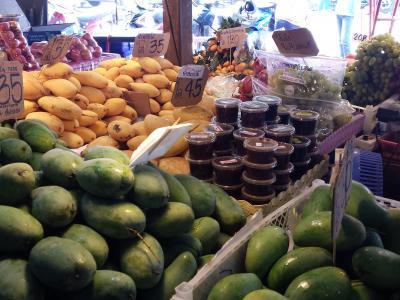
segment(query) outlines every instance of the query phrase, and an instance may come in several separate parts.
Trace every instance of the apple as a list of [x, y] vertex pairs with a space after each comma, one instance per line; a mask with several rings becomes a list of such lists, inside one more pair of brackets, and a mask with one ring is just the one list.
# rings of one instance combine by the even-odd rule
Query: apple
[[40, 68], [40, 66], [38, 62], [36, 61], [32, 62], [31, 61], [32, 69], [32, 70], [36, 70]]
[[93, 56], [93, 57], [97, 58], [101, 56], [102, 52], [102, 48], [98, 46], [96, 46], [95, 48], [94, 46], [94, 51], [92, 52]]
[[81, 51], [81, 56], [83, 60], [91, 60], [93, 58], [92, 53], [87, 49], [85, 49]]
[[35, 61], [35, 57], [31, 54], [26, 54], [25, 57], [27, 61], [31, 63]]
[[88, 41], [82, 38], [81, 37], [80, 41], [84, 46], [88, 46]]
[[0, 35], [3, 40], [7, 42], [10, 40], [14, 39], [15, 37], [14, 33], [11, 31], [3, 31], [5, 32], [1, 32]]
[[26, 58], [24, 56], [20, 55], [20, 56], [14, 58], [17, 60], [22, 64], [24, 65], [28, 63]]
[[10, 29], [10, 24], [7, 22], [0, 22], [0, 31], [9, 31]]
[[87, 45], [87, 49], [92, 53], [94, 52], [94, 47], [93, 47], [89, 45], [88, 47]]
[[85, 49], [87, 47], [79, 40], [77, 44], [74, 45], [75, 48], [81, 50]]
[[83, 34], [82, 38], [89, 41], [91, 38], [92, 40], [92, 37], [90, 33], [87, 32]]
[[12, 48], [18, 48], [20, 44], [20, 41], [16, 39], [13, 39], [8, 42], [8, 46]]
[[7, 49], [7, 53], [8, 52], [10, 56], [15, 57], [21, 56], [22, 54], [22, 52], [20, 48], [9, 48], [11, 49]]
[[10, 30], [11, 29], [20, 29], [20, 26], [18, 22], [16, 21], [9, 21]]
[[252, 95], [252, 80], [251, 76], [246, 76], [240, 83], [240, 94], [243, 95], [249, 96]]

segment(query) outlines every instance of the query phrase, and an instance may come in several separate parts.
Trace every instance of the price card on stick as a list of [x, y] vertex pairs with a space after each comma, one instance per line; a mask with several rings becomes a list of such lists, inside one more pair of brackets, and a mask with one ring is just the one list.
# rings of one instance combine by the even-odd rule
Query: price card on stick
[[177, 107], [184, 106], [194, 105], [200, 102], [202, 98], [204, 90], [208, 77], [208, 72], [207, 68], [203, 65], [186, 65], [181, 68], [177, 78], [176, 84], [172, 100], [172, 104]]
[[247, 34], [244, 27], [234, 27], [236, 28], [222, 29], [220, 32], [221, 37], [220, 39], [220, 43], [221, 49], [227, 49], [239, 46], [243, 43], [243, 41], [247, 39]]
[[189, 123], [190, 124], [182, 124], [170, 126], [159, 128], [152, 132], [147, 138], [133, 153], [130, 160], [130, 167], [132, 168], [136, 165], [147, 162], [153, 159], [161, 157], [183, 136], [191, 129], [193, 125]]
[[23, 89], [22, 66], [19, 62], [15, 61], [0, 61], [0, 121], [12, 119], [17, 119], [24, 112]]
[[355, 145], [355, 139], [354, 136], [351, 140], [346, 143], [344, 150], [343, 157], [340, 163], [340, 168], [337, 175], [334, 186], [333, 198], [332, 221], [331, 227], [332, 231], [333, 249], [334, 257], [335, 259], [336, 245], [336, 240], [339, 234], [344, 213], [346, 206], [350, 196], [352, 180], [352, 171], [353, 153]]
[[53, 64], [58, 62], [62, 60], [65, 56], [69, 50], [73, 39], [75, 37], [71, 36], [61, 35], [57, 35], [50, 40], [45, 50], [41, 60], [42, 64]]
[[282, 54], [286, 56], [299, 56], [297, 57], [315, 56], [319, 54], [319, 50], [314, 39], [312, 33], [308, 29], [304, 28], [297, 28], [299, 29], [288, 30], [274, 31], [272, 37], [280, 52]]
[[135, 39], [134, 43], [134, 47], [132, 55], [134, 57], [143, 57], [150, 56], [150, 57], [157, 56], [163, 56], [167, 52], [170, 39], [170, 34], [168, 31], [167, 33], [157, 34], [139, 34]]

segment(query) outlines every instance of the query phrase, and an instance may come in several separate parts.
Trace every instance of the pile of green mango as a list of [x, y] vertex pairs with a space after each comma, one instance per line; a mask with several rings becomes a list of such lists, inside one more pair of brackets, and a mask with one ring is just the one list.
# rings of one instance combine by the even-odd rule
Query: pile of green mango
[[171, 175], [150, 164], [137, 166], [133, 171], [129, 167], [129, 160], [124, 153], [114, 148], [102, 146], [91, 147], [82, 157], [62, 146], [51, 131], [40, 122], [26, 120], [18, 122], [14, 128], [0, 127], [0, 275], [0, 300], [126, 300], [143, 299], [166, 300], [171, 298], [177, 285], [192, 278], [200, 267], [209, 261], [228, 239], [245, 224], [246, 218], [241, 206], [221, 189], [187, 175]]
[[224, 277], [213, 286], [208, 296], [208, 300], [353, 300], [393, 300], [400, 299], [400, 208], [384, 208], [377, 203], [373, 194], [364, 186], [357, 182], [352, 182], [351, 195], [345, 211], [336, 245], [336, 261], [334, 265], [332, 254], [331, 223], [332, 213], [332, 190], [330, 185], [318, 186], [304, 204], [299, 221], [290, 232], [295, 245], [290, 252], [288, 231], [280, 227], [271, 225], [261, 228], [252, 235], [248, 242], [243, 263], [243, 273], [234, 274]]

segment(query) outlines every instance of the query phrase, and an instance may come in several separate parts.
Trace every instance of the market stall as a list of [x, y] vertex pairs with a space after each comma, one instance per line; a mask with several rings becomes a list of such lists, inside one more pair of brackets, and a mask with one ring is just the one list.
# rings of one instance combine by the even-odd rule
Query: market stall
[[164, 32], [138, 34], [129, 57], [103, 51], [91, 34], [54, 36], [47, 41], [28, 43], [15, 15], [0, 21], [0, 274], [0, 300], [38, 299], [133, 300], [217, 300], [295, 299], [316, 300], [395, 299], [399, 298], [400, 268], [399, 230], [400, 202], [384, 197], [388, 185], [398, 199], [398, 179], [386, 179], [388, 167], [397, 170], [399, 104], [400, 44], [390, 35], [376, 36], [360, 44], [352, 60], [321, 55], [311, 32], [305, 28], [273, 32], [271, 41], [276, 44], [277, 51], [255, 50], [248, 46], [248, 29], [240, 22], [227, 17], [201, 50], [187, 56], [192, 41], [184, 16], [189, 4], [178, 1], [164, 1]]

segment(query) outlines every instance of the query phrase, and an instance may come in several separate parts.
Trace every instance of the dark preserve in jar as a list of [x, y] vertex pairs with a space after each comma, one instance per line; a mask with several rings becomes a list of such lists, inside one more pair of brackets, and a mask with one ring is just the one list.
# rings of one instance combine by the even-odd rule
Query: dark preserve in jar
[[290, 113], [288, 107], [284, 106], [285, 105], [280, 105], [278, 108], [278, 115], [280, 118], [280, 123], [283, 124], [289, 124], [290, 118]]
[[217, 122], [224, 123], [236, 123], [238, 118], [239, 109], [239, 105], [240, 101], [238, 99], [232, 98], [220, 98], [215, 100], [216, 118]]
[[229, 195], [237, 199], [240, 199], [241, 197], [241, 191], [243, 184], [241, 184], [233, 186], [227, 186], [216, 184], [214, 180], [214, 184], [221, 188], [222, 189]]
[[274, 153], [275, 157], [277, 161], [277, 166], [274, 168], [278, 170], [283, 170], [288, 168], [288, 166], [290, 163], [290, 158], [293, 152], [294, 152], [294, 148], [291, 144], [285, 143], [280, 143], [279, 142], [278, 147]]
[[265, 180], [257, 180], [249, 178], [246, 171], [244, 171], [242, 177], [245, 189], [250, 195], [261, 196], [265, 196], [269, 195], [274, 192], [272, 184], [273, 186], [274, 182], [275, 184], [276, 178], [274, 174], [271, 179]]
[[294, 150], [293, 154], [291, 158], [291, 161], [297, 163], [301, 163], [306, 161], [310, 159], [310, 155], [308, 151], [309, 146], [311, 143], [310, 139], [307, 138], [302, 136], [296, 136], [298, 135], [292, 137], [292, 144], [294, 148]]
[[278, 148], [278, 143], [274, 140], [266, 138], [247, 138], [244, 142], [244, 147], [247, 153], [247, 161], [258, 164], [268, 164], [273, 162], [274, 151]]
[[271, 193], [265, 196], [259, 196], [251, 195], [244, 186], [241, 191], [241, 195], [243, 199], [254, 205], [261, 205], [266, 204], [272, 200], [275, 196], [275, 193], [273, 189], [271, 192]]
[[253, 137], [264, 137], [265, 133], [263, 130], [250, 128], [242, 128], [235, 130], [233, 133], [234, 140], [235, 154], [239, 156], [243, 156], [246, 155], [246, 151], [243, 146], [244, 141], [246, 138]]
[[311, 135], [315, 134], [316, 129], [318, 120], [319, 120], [319, 113], [309, 110], [295, 110], [290, 113], [291, 121], [296, 130], [296, 135], [302, 135], [304, 136]]
[[215, 133], [209, 132], [194, 132], [186, 135], [186, 139], [188, 143], [189, 149], [189, 158], [196, 160], [212, 159], [213, 154], [213, 145], [215, 141], [216, 137]]
[[199, 179], [204, 180], [209, 180], [213, 178], [213, 174], [212, 159], [206, 160], [194, 160], [187, 157], [187, 154], [185, 158], [189, 161], [190, 173], [193, 176]]
[[274, 170], [274, 172], [276, 176], [276, 181], [274, 185], [278, 185], [279, 186], [283, 185], [287, 185], [291, 183], [290, 173], [291, 174], [292, 174], [294, 170], [294, 166], [290, 161], [286, 169], [278, 170]]
[[268, 180], [272, 178], [273, 176], [273, 169], [276, 165], [276, 163], [277, 163], [275, 158], [273, 158], [273, 162], [269, 164], [257, 164], [249, 162], [246, 158], [246, 157], [243, 159], [243, 163], [245, 167], [247, 175], [249, 178], [259, 180]]
[[214, 151], [216, 151], [223, 152], [231, 149], [231, 142], [233, 138], [233, 134], [232, 134], [234, 129], [232, 125], [220, 123], [214, 123], [216, 124], [211, 124], [206, 128], [206, 132], [212, 132], [216, 135], [216, 139], [213, 146], [214, 146]]
[[241, 126], [243, 127], [254, 128], [259, 128], [263, 126], [264, 126], [265, 120], [265, 114], [268, 109], [268, 105], [260, 102], [248, 101], [250, 102], [243, 102], [240, 107], [241, 113]]
[[220, 185], [231, 186], [241, 184], [241, 177], [243, 168], [243, 164], [241, 158], [232, 156], [225, 156], [221, 157], [217, 157], [212, 160], [212, 163], [215, 175], [215, 182]]
[[295, 132], [295, 128], [294, 127], [290, 125], [281, 124], [278, 124], [274, 125], [268, 125], [264, 127], [266, 137], [269, 138], [273, 139], [279, 142], [291, 143], [291, 139]]
[[262, 95], [258, 96], [254, 96], [252, 100], [254, 101], [263, 103], [268, 105], [269, 108], [265, 115], [265, 121], [269, 122], [271, 121], [275, 121], [278, 115], [278, 106], [282, 104], [282, 100], [280, 97], [267, 95]]

